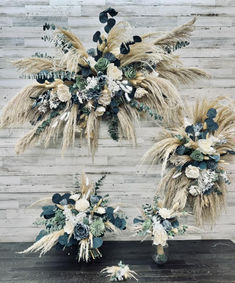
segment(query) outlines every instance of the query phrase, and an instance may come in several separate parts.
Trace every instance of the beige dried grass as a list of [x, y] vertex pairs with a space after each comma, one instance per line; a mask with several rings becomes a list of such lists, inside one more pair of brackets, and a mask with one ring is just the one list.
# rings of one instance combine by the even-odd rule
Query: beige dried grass
[[25, 250], [17, 253], [22, 254], [36, 252], [40, 251], [40, 257], [49, 251], [58, 241], [59, 237], [63, 235], [64, 234], [64, 230], [62, 229], [63, 230], [56, 231], [49, 234], [43, 237], [38, 241], [36, 242], [31, 246]]
[[33, 110], [32, 107], [32, 102], [33, 100], [29, 97], [37, 97], [45, 91], [45, 86], [37, 83], [25, 87], [22, 91], [21, 91], [12, 99], [8, 103], [3, 109], [0, 121], [0, 128], [15, 126], [19, 125], [20, 124], [24, 124], [25, 122], [29, 122], [35, 118], [35, 114], [37, 110]]
[[13, 62], [14, 65], [19, 69], [23, 71], [23, 73], [28, 74], [36, 74], [43, 70], [47, 70], [50, 71], [54, 70], [54, 62], [52, 59], [44, 58], [24, 58], [26, 59], [21, 59]]

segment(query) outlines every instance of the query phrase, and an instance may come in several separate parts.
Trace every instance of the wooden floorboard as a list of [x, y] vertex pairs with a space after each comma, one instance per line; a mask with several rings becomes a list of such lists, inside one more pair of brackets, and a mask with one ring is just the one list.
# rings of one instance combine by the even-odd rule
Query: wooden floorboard
[[[235, 244], [228, 240], [195, 240], [179, 241], [175, 241], [169, 241], [169, 260], [167, 264], [161, 267], [158, 266], [151, 260], [152, 248], [150, 241], [143, 242], [131, 241], [114, 242], [106, 241], [101, 249], [103, 255], [102, 259], [91, 262], [87, 264], [83, 263], [78, 263], [75, 258], [76, 253], [75, 250], [67, 250], [66, 252], [53, 250], [39, 259], [38, 254], [22, 255], [15, 253], [28, 247], [31, 243], [0, 243], [0, 282], [27, 282], [31, 283], [36, 282], [43, 282], [54, 283], [52, 282], [101, 283], [108, 282], [108, 279], [100, 273], [100, 270], [106, 266], [115, 265], [121, 260], [128, 265], [139, 274], [139, 282], [185, 282], [216, 283], [235, 282]], [[135, 282], [131, 280], [127, 282]]]

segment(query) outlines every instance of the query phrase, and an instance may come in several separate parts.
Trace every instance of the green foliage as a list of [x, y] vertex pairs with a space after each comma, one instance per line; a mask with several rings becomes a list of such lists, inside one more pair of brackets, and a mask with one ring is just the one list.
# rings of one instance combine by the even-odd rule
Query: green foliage
[[54, 57], [48, 55], [47, 53], [35, 52], [35, 54], [31, 56], [34, 57], [39, 58], [43, 58], [50, 59]]
[[137, 111], [146, 113], [147, 114], [152, 117], [156, 120], [161, 120], [164, 118], [156, 113], [154, 113], [152, 109], [143, 103], [141, 103], [135, 100], [133, 100], [130, 102], [130, 106], [136, 109], [137, 109]]
[[178, 233], [180, 234], [184, 234], [188, 228], [188, 226], [184, 225], [183, 225], [179, 228], [178, 229]]
[[119, 139], [119, 132], [118, 123], [118, 119], [117, 115], [114, 115], [111, 119], [110, 121], [109, 119], [108, 131], [110, 135], [113, 140], [118, 141]]
[[124, 74], [127, 79], [135, 79], [136, 77], [136, 70], [133, 65], [129, 65], [131, 66], [127, 66], [123, 68]]
[[91, 223], [90, 227], [90, 231], [94, 237], [98, 237], [104, 234], [105, 230], [105, 226], [103, 221], [102, 218], [99, 218], [95, 220]]
[[107, 58], [102, 57], [101, 59], [100, 57], [94, 67], [98, 73], [99, 71], [101, 72], [105, 72], [105, 71], [107, 68], [110, 62]]
[[95, 189], [94, 187], [95, 192], [100, 189], [100, 188], [103, 184], [104, 179], [106, 178], [106, 174], [102, 176], [95, 184]]
[[58, 209], [55, 212], [55, 216], [49, 219], [46, 219], [45, 222], [46, 230], [50, 233], [54, 232], [55, 231], [61, 230], [65, 225], [65, 217], [62, 210]]
[[51, 112], [48, 119], [44, 121], [43, 122], [37, 129], [35, 133], [35, 135], [39, 135], [43, 132], [44, 132], [47, 127], [51, 125], [50, 124], [53, 118], [54, 118], [60, 114], [60, 110], [64, 109], [66, 104], [64, 103], [60, 103], [60, 104], [57, 108], [57, 109]]
[[[72, 73], [68, 71], [59, 70], [57, 71], [47, 71], [47, 75], [45, 76], [49, 79], [52, 78], [56, 79], [67, 80], [71, 81], [71, 80], [75, 79], [76, 75], [75, 72], [72, 72]], [[32, 79], [38, 79], [40, 76], [40, 74], [32, 74], [28, 75], [24, 75], [22, 76], [23, 78]]]
[[178, 41], [176, 44], [171, 46], [172, 45], [166, 45], [165, 48], [166, 52], [169, 53], [170, 53], [177, 50], [178, 49], [180, 49], [189, 45], [191, 43], [187, 41]]
[[73, 88], [77, 88], [80, 90], [86, 89], [85, 88], [87, 84], [86, 81], [86, 79], [84, 78], [80, 75], [76, 77], [76, 82], [73, 86]]

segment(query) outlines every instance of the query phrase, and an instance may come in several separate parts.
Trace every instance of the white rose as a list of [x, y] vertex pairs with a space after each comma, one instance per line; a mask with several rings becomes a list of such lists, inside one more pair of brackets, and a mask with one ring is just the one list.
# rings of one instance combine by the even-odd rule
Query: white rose
[[167, 218], [171, 218], [171, 211], [166, 208], [160, 208], [159, 210], [159, 214], [162, 218], [167, 219]]
[[200, 190], [199, 190], [198, 186], [190, 186], [189, 188], [189, 192], [192, 196], [196, 196], [200, 194]]
[[97, 108], [95, 112], [96, 116], [102, 116], [106, 110], [106, 108], [102, 106], [101, 106], [97, 107]]
[[153, 236], [153, 244], [156, 245], [160, 245], [165, 246], [167, 244], [168, 236], [168, 235], [162, 225], [158, 225], [158, 227], [155, 231], [154, 229]]
[[107, 76], [113, 79], [114, 80], [121, 80], [122, 78], [122, 70], [120, 70], [116, 65], [115, 67], [114, 63], [110, 63], [108, 66], [107, 71]]
[[57, 87], [57, 95], [59, 100], [63, 102], [66, 102], [70, 100], [71, 98], [71, 94], [69, 90], [69, 86], [68, 88], [67, 86], [63, 84], [59, 84]]
[[189, 178], [195, 179], [199, 177], [199, 168], [195, 166], [189, 165], [185, 170], [185, 175]]
[[71, 234], [72, 233], [74, 229], [74, 225], [69, 221], [66, 221], [64, 228], [64, 232], [68, 234]]
[[85, 199], [78, 199], [80, 200], [76, 201], [75, 205], [75, 209], [80, 212], [86, 211], [89, 207], [90, 206], [89, 202]]
[[199, 139], [198, 142], [198, 149], [204, 154], [211, 154], [215, 153], [215, 149], [212, 147], [213, 143], [212, 139], [208, 138], [209, 139]]
[[134, 96], [136, 97], [134, 98], [141, 98], [148, 93], [144, 88], [138, 87], [140, 88], [137, 88]]

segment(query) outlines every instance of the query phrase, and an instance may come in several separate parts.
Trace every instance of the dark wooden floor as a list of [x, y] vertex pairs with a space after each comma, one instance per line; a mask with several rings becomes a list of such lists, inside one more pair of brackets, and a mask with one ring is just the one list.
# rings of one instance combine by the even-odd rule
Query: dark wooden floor
[[[62, 251], [53, 250], [40, 259], [37, 254], [21, 255], [14, 252], [20, 251], [29, 246], [29, 243], [0, 243], [0, 282], [41, 282], [54, 283], [52, 282], [100, 283], [108, 282], [108, 278], [98, 272], [106, 266], [115, 265], [121, 260], [128, 265], [139, 274], [139, 282], [201, 282], [211, 283], [220, 282], [235, 282], [235, 244], [228, 240], [193, 240], [191, 241], [169, 241], [169, 261], [165, 266], [159, 267], [151, 260], [152, 249], [151, 242], [147, 241], [142, 243], [137, 241], [131, 242], [105, 242], [101, 250], [103, 254], [103, 258], [87, 264], [81, 263], [77, 263], [74, 257]], [[127, 282], [135, 282], [132, 279]]]

